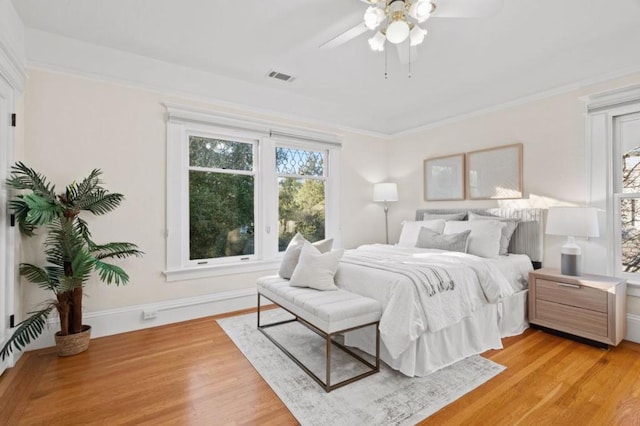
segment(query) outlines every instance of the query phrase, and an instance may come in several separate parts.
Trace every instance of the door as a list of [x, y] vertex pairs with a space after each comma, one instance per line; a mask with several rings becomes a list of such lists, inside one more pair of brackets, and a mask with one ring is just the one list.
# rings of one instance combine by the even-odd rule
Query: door
[[[15, 228], [10, 228], [10, 213], [8, 207], [8, 201], [11, 195], [6, 185], [6, 181], [13, 158], [14, 129], [11, 124], [11, 117], [14, 107], [14, 90], [0, 74], [0, 347], [2, 347], [10, 335], [10, 322], [9, 318], [14, 312], [14, 299], [15, 295], [14, 286], [15, 281], [14, 248]], [[0, 375], [8, 367], [13, 366], [13, 356], [0, 361]]]

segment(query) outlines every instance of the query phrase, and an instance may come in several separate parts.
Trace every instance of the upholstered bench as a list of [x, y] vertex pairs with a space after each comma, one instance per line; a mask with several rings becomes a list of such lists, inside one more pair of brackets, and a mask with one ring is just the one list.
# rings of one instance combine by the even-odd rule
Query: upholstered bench
[[[278, 276], [267, 276], [259, 279], [257, 283], [258, 299], [258, 314], [257, 325], [258, 329], [328, 392], [332, 390], [378, 372], [380, 367], [380, 340], [378, 327], [382, 311], [381, 304], [376, 300], [355, 294], [342, 289], [325, 291], [290, 286], [289, 281]], [[326, 378], [324, 382], [265, 331], [266, 328], [288, 323], [293, 321], [298, 321], [326, 339]], [[367, 361], [340, 343], [332, 338], [339, 333], [375, 325], [376, 343], [375, 365]], [[370, 368], [370, 370], [356, 376], [331, 385], [331, 350], [332, 344], [336, 346]], [[267, 324], [260, 324], [260, 315], [261, 297], [265, 297], [293, 315], [294, 319]]]

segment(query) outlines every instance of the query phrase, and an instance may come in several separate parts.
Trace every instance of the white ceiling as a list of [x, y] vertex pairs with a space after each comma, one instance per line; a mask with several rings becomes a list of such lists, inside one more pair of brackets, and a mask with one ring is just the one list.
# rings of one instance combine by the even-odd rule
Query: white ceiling
[[[292, 93], [309, 103], [330, 104], [332, 111], [309, 108], [313, 115], [305, 114], [305, 108], [299, 108], [300, 118], [388, 134], [395, 133], [571, 84], [640, 69], [640, 0], [505, 0], [502, 8], [494, 17], [478, 19], [431, 18], [427, 23], [429, 34], [419, 49], [419, 59], [411, 65], [412, 79], [407, 78], [408, 66], [399, 64], [395, 50], [388, 51], [389, 80], [384, 79], [384, 54], [369, 51], [366, 34], [332, 50], [319, 50], [319, 45], [361, 21], [366, 5], [357, 0], [14, 0], [13, 4], [27, 27], [201, 70], [271, 89], [260, 93], [286, 92], [280, 106], [276, 99], [274, 112], [291, 111], [285, 103]], [[292, 84], [264, 78], [270, 68], [296, 76]], [[259, 93], [250, 107], [274, 106], [274, 99], [264, 100]], [[454, 0], [460, 3], [476, 3], [484, 0]]]

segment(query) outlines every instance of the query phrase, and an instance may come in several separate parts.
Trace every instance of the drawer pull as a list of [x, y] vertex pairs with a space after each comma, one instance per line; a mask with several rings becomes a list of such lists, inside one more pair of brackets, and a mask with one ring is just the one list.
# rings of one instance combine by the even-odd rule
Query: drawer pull
[[580, 285], [565, 283], [557, 283], [557, 285], [565, 287], [575, 288], [576, 289], [580, 289], [581, 287]]

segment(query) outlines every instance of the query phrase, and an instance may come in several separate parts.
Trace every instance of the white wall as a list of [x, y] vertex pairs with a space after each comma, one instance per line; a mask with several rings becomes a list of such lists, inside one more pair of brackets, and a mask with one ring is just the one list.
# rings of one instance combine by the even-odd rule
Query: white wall
[[[165, 110], [160, 103], [169, 101], [260, 118], [254, 114], [166, 96], [155, 91], [138, 89], [74, 76], [31, 69], [25, 100], [26, 116], [24, 159], [28, 165], [42, 172], [60, 187], [85, 176], [94, 168], [102, 168], [107, 189], [125, 194], [125, 201], [120, 208], [106, 216], [88, 219], [96, 241], [129, 241], [138, 244], [146, 254], [142, 259], [128, 259], [120, 263], [131, 276], [130, 284], [120, 288], [93, 283], [88, 286], [85, 307], [86, 313], [135, 305], [148, 304], [255, 287], [255, 280], [265, 272], [167, 283], [162, 272], [165, 268], [165, 213], [166, 205]], [[386, 140], [346, 132], [343, 136], [342, 167], [342, 202], [343, 246], [349, 247], [384, 238], [383, 217], [381, 209], [371, 201], [372, 183], [387, 178]], [[24, 243], [23, 261], [39, 260], [39, 249], [35, 240], [29, 240]], [[26, 285], [26, 306], [32, 306], [42, 300], [42, 294], [31, 285]], [[315, 126], [316, 130], [333, 131], [337, 129]], [[279, 119], [282, 124], [303, 124]]]
[[[389, 143], [390, 177], [398, 182], [401, 201], [391, 211], [392, 233], [397, 241], [401, 220], [412, 217], [416, 208], [475, 207], [513, 206], [546, 208], [553, 205], [564, 204], [586, 205], [588, 198], [585, 152], [585, 109], [580, 97], [640, 82], [640, 74], [572, 90], [567, 92], [472, 116], [396, 137]], [[481, 201], [425, 202], [423, 195], [423, 159], [509, 144], [523, 142], [524, 156], [523, 173], [526, 199], [509, 201]], [[544, 266], [559, 267], [560, 247], [565, 240], [560, 237], [545, 236]], [[589, 245], [596, 242], [579, 241], [583, 248], [584, 272], [603, 273], [606, 269], [606, 259], [589, 257]], [[640, 301], [629, 297], [629, 312], [640, 313]]]

